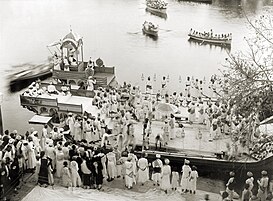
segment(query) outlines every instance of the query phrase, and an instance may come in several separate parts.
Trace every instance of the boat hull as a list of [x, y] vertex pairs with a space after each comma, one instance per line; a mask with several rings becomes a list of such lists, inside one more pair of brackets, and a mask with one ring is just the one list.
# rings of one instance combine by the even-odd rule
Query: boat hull
[[219, 40], [212, 38], [204, 38], [196, 36], [190, 34], [188, 35], [190, 38], [191, 39], [202, 42], [203, 43], [208, 43], [221, 45], [225, 45], [230, 46], [231, 44], [231, 40], [229, 39], [219, 39]]
[[153, 15], [155, 15], [162, 18], [167, 19], [167, 13], [165, 12], [161, 13], [163, 12], [161, 12], [156, 11], [146, 8], [146, 12], [148, 12], [152, 14]]
[[[245, 175], [247, 171], [251, 171], [257, 175], [259, 175], [262, 170], [268, 171], [270, 176], [273, 172], [273, 156], [272, 156], [260, 161], [253, 161], [249, 162], [239, 161], [232, 161], [221, 159], [213, 158], [209, 158], [201, 155], [203, 154], [201, 152], [199, 156], [192, 156], [185, 154], [172, 152], [165, 149], [156, 150], [152, 149], [145, 152], [148, 154], [148, 160], [151, 161], [156, 158], [156, 154], [160, 154], [162, 159], [168, 158], [171, 162], [171, 165], [181, 168], [184, 162], [184, 159], [190, 160], [191, 165], [195, 165], [198, 169], [201, 175], [206, 175], [211, 176], [216, 174], [220, 175], [224, 174], [228, 175], [228, 172], [233, 171]], [[140, 157], [142, 152], [140, 147], [141, 146], [137, 147], [136, 155]]]
[[151, 7], [147, 5], [147, 10], [151, 12], [156, 13], [166, 14], [166, 10], [168, 10], [166, 8], [162, 9], [159, 9]]
[[147, 35], [154, 37], [158, 37], [158, 32], [148, 31], [150, 30], [148, 30], [143, 27], [142, 31], [143, 29], [143, 33], [145, 33]]

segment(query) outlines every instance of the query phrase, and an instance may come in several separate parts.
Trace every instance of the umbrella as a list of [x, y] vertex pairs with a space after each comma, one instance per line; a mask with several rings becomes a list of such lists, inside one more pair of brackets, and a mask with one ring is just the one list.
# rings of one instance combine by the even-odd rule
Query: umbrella
[[160, 103], [156, 106], [156, 110], [162, 113], [168, 114], [175, 113], [179, 110], [178, 109], [175, 105], [167, 103]]

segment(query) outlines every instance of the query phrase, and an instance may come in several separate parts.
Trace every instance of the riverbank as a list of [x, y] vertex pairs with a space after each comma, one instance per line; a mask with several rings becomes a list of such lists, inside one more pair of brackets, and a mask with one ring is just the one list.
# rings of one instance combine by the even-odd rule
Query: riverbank
[[[216, 181], [209, 181], [200, 178], [197, 185], [198, 189], [195, 195], [191, 194], [185, 194], [181, 195], [180, 190], [169, 192], [171, 193], [166, 194], [157, 187], [154, 187], [152, 182], [148, 181], [144, 186], [138, 185], [134, 186], [131, 190], [126, 189], [124, 185], [124, 181], [121, 179], [116, 179], [111, 182], [104, 181], [103, 187], [100, 191], [92, 189], [86, 190], [81, 188], [69, 189], [61, 187], [58, 185], [56, 185], [53, 190], [51, 187], [44, 188], [37, 186], [32, 182], [25, 184], [22, 189], [13, 200], [21, 200], [17, 198], [20, 196], [23, 201], [28, 201], [37, 200], [41, 201], [46, 200], [77, 200], [81, 201], [90, 200], [107, 200], [111, 195], [111, 200], [127, 201], [136, 200], [150, 200], [150, 201], [163, 199], [167, 201], [169, 200], [171, 201], [180, 200], [195, 201], [202, 200], [206, 194], [209, 194], [210, 200], [220, 200], [220, 196], [219, 191], [217, 193], [216, 191], [223, 188], [221, 182]], [[29, 190], [29, 188], [32, 184], [32, 190]]]

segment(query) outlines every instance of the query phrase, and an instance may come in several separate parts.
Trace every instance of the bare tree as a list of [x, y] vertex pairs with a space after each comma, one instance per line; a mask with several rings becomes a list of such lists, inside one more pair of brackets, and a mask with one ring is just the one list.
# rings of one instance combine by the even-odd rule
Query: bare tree
[[223, 72], [224, 76], [224, 86], [226, 89], [226, 97], [231, 105], [235, 108], [235, 113], [239, 114], [245, 118], [247, 118], [255, 113], [259, 115], [259, 119], [262, 120], [273, 114], [273, 94], [272, 90], [273, 74], [273, 17], [268, 13], [260, 16], [254, 20], [250, 20], [246, 15], [246, 18], [253, 32], [253, 37], [245, 38], [245, 40], [248, 46], [248, 51], [241, 51], [234, 54], [229, 54], [229, 56], [226, 60], [225, 69]]

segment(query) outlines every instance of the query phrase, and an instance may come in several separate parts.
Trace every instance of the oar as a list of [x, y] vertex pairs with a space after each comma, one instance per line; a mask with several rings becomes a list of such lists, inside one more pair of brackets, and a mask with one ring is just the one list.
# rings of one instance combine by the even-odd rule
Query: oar
[[158, 28], [160, 29], [158, 30], [162, 30], [168, 32], [172, 31], [173, 30], [167, 29]]
[[137, 32], [126, 32], [129, 34], [138, 34], [142, 32], [139, 31]]
[[203, 41], [198, 45], [202, 45], [204, 43], [204, 39]]

